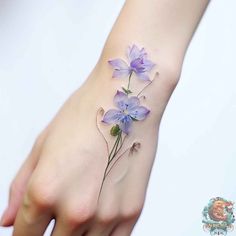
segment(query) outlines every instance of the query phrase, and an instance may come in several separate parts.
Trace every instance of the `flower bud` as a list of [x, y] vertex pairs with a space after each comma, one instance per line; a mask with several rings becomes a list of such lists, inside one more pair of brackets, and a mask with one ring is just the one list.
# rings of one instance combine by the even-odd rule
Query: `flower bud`
[[121, 130], [120, 129], [119, 125], [117, 124], [115, 125], [111, 128], [110, 133], [112, 136], [117, 136]]

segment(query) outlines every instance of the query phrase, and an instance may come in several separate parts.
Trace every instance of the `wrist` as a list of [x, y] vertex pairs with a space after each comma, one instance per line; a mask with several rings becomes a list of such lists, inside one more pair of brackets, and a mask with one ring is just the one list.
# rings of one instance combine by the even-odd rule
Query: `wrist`
[[[163, 79], [163, 80], [170, 89], [174, 89], [178, 83], [181, 73], [183, 61], [182, 57], [174, 54], [173, 51], [169, 52], [165, 50], [161, 50], [161, 46], [154, 46], [147, 43], [137, 43], [134, 41], [137, 46], [144, 46], [148, 54], [152, 60], [156, 65], [150, 73], [150, 78], [154, 77], [156, 72], [159, 72], [159, 77]], [[133, 40], [112, 40], [108, 40], [104, 48], [97, 64], [96, 69], [97, 73], [101, 73], [105, 79], [110, 79], [112, 75], [112, 68], [108, 66], [108, 61], [114, 58], [121, 58], [125, 60], [124, 52], [126, 52], [128, 46], [132, 44]]]
[[[160, 119], [163, 113], [167, 103], [172, 93], [178, 82], [180, 71], [179, 66], [167, 65], [163, 62], [165, 60], [159, 60], [157, 64], [155, 60], [153, 63], [156, 64], [148, 73], [149, 80], [144, 80], [139, 78], [140, 75], [134, 71], [121, 78], [113, 78], [114, 68], [109, 62], [115, 58], [120, 58], [124, 61], [127, 60], [126, 56], [121, 56], [125, 50], [115, 50], [109, 50], [108, 51], [106, 47], [99, 61], [86, 84], [87, 84], [86, 93], [92, 94], [96, 98], [97, 106], [103, 106], [107, 109], [113, 105], [113, 98], [117, 91], [124, 92], [129, 89], [132, 93], [129, 94], [129, 96], [136, 96], [140, 99], [140, 103], [145, 104], [151, 111], [151, 116], [153, 119], [155, 121]], [[155, 54], [153, 51], [148, 51], [148, 56], [151, 61]]]

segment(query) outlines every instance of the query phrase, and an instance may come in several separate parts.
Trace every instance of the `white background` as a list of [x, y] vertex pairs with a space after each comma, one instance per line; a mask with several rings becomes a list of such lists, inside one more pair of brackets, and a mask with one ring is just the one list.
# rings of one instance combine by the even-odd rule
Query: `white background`
[[[194, 236], [207, 235], [202, 231], [201, 211], [211, 197], [220, 196], [236, 201], [236, 188], [235, 184], [236, 172], [236, 67], [235, 63], [236, 47], [236, 13], [236, 2], [232, 0], [214, 0], [210, 5], [197, 31], [186, 56], [181, 79], [165, 112], [161, 125], [158, 153], [152, 174], [147, 196], [146, 204], [142, 215], [132, 235], [137, 236], [157, 235], [162, 236]], [[29, 151], [36, 136], [52, 117], [64, 101], [84, 80], [96, 62], [105, 40], [119, 12], [124, 0], [88, 0], [84, 1], [74, 0], [40, 0], [0, 0], [0, 192], [0, 213], [4, 210], [7, 203], [8, 185]], [[0, 235], [6, 236], [11, 235], [11, 229], [0, 229]], [[230, 234], [236, 235], [236, 231]]]

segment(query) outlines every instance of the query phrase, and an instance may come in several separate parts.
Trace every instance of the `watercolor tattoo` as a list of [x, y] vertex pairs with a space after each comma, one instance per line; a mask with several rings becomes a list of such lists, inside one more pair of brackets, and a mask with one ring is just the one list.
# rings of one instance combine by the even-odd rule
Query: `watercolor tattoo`
[[[150, 112], [150, 110], [144, 106], [141, 105], [140, 95], [153, 81], [154, 79], [151, 80], [148, 73], [152, 70], [155, 65], [153, 62], [148, 59], [148, 55], [144, 48], [139, 49], [135, 44], [128, 48], [127, 53], [128, 63], [120, 58], [108, 61], [114, 70], [113, 73], [112, 78], [127, 78], [127, 86], [120, 88], [122, 89], [117, 91], [113, 99], [113, 102], [116, 108], [110, 109], [105, 112], [101, 107], [98, 113], [104, 117], [99, 121], [105, 124], [112, 125], [110, 132], [111, 136], [116, 137], [113, 146], [109, 148], [108, 142], [100, 128], [99, 129], [98, 118], [97, 121], [97, 127], [100, 133], [103, 137], [106, 143], [108, 156], [107, 161], [107, 165], [105, 170], [100, 192], [100, 194], [105, 180], [108, 175], [112, 169], [121, 158], [127, 153], [132, 154], [142, 146], [139, 142], [135, 142], [130, 146], [123, 150], [122, 149], [125, 139], [130, 133], [132, 129], [132, 123], [142, 121], [146, 119]], [[145, 87], [134, 96], [131, 90], [131, 81], [133, 77], [140, 80], [146, 82]]]

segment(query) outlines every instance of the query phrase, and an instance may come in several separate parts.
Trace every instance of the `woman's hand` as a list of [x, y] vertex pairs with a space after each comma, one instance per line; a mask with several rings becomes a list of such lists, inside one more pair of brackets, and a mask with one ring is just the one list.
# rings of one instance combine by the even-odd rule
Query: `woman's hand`
[[98, 131], [100, 130], [109, 142], [113, 142], [115, 137], [109, 136], [110, 126], [101, 123], [102, 115], [99, 111], [101, 106], [106, 110], [114, 106], [112, 100], [117, 90], [125, 81], [111, 78], [111, 72], [107, 63], [106, 66], [97, 66], [83, 86], [71, 96], [53, 120], [38, 138], [29, 156], [13, 182], [11, 189], [10, 200], [8, 208], [3, 219], [3, 225], [9, 225], [14, 224], [14, 236], [28, 235], [41, 236], [52, 219], [57, 219], [52, 235], [57, 236], [83, 235], [92, 236], [129, 236], [142, 210], [148, 181], [156, 150], [158, 128], [163, 109], [174, 87], [173, 80], [158, 78], [154, 80], [152, 85], [145, 90], [144, 94], [147, 98], [141, 102], [152, 110], [145, 121], [133, 124], [132, 131], [126, 138], [123, 146], [123, 150], [129, 149], [135, 141], [142, 145], [132, 154], [126, 152], [109, 173], [101, 189], [104, 173], [107, 163], [107, 147], [103, 135]]
[[[52, 218], [56, 220], [52, 236], [129, 236], [142, 210], [147, 186], [155, 154], [159, 127], [162, 115], [179, 78], [184, 55], [193, 33], [207, 5], [208, 0], [183, 1], [179, 0], [153, 0], [149, 2], [142, 0], [127, 0], [125, 5], [108, 39], [100, 61], [82, 87], [71, 96], [53, 120], [38, 138], [30, 154], [12, 184], [10, 192], [9, 204], [0, 224], [7, 226], [14, 225], [14, 236], [42, 236]], [[116, 92], [123, 84], [122, 80], [111, 79], [112, 71], [108, 69], [107, 60], [119, 56], [128, 45], [133, 42], [141, 44], [148, 48], [154, 61], [158, 64], [159, 75], [145, 91], [143, 95], [148, 98], [141, 102], [152, 111], [145, 121], [133, 125], [133, 130], [128, 136], [123, 148], [129, 149], [134, 143], [142, 144], [131, 156], [127, 151], [111, 170], [103, 183], [104, 172], [107, 165], [107, 145], [97, 126], [97, 120], [105, 134], [109, 134], [109, 128], [104, 124], [100, 124], [102, 116], [99, 110], [101, 106], [106, 111], [113, 106], [112, 100]], [[113, 141], [112, 137], [108, 136], [109, 143]]]

